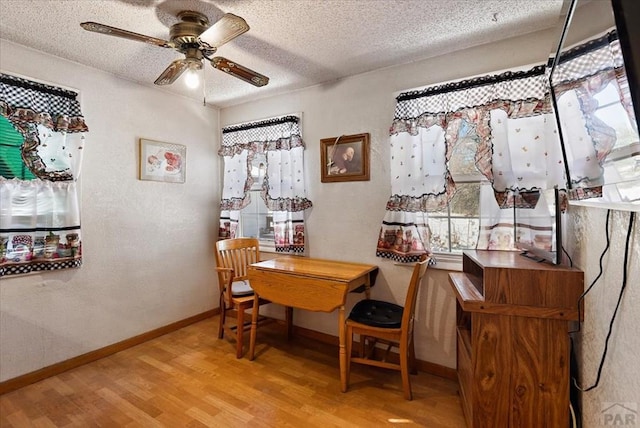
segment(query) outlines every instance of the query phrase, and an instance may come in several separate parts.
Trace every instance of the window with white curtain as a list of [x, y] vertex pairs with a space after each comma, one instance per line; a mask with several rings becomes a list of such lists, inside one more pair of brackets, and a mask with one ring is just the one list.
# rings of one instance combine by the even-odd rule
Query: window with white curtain
[[222, 144], [218, 153], [224, 160], [219, 238], [224, 239], [255, 234], [267, 237], [273, 233], [273, 240], [276, 251], [284, 253], [305, 253], [305, 230], [304, 211], [312, 206], [311, 200], [307, 199], [304, 176], [304, 152], [305, 146], [300, 129], [300, 117], [296, 115], [290, 115], [224, 127], [222, 131]]
[[[390, 144], [392, 193], [387, 202], [385, 215], [379, 232], [376, 255], [400, 262], [415, 262], [425, 253], [455, 254], [471, 248], [505, 250], [514, 250], [516, 236], [514, 208], [535, 211], [541, 196], [541, 190], [565, 187], [564, 163], [553, 114], [545, 65], [539, 65], [527, 70], [511, 71], [404, 92], [398, 96], [393, 123], [390, 129]], [[534, 223], [524, 225], [535, 231], [532, 235], [550, 234], [551, 228], [542, 230]]]
[[80, 221], [80, 208], [77, 184], [87, 128], [82, 115], [76, 92], [7, 74], [0, 74], [0, 276], [79, 267], [82, 263], [82, 251]]

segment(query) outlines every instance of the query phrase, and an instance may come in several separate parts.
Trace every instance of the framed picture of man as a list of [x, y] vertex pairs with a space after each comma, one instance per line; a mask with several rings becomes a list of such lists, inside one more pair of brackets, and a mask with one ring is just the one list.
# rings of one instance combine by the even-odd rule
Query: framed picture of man
[[343, 135], [339, 137], [326, 138], [321, 140], [321, 182], [325, 183], [332, 182], [359, 181], [367, 181], [370, 179], [369, 164], [369, 150], [370, 138], [369, 133], [363, 133], [354, 135]]

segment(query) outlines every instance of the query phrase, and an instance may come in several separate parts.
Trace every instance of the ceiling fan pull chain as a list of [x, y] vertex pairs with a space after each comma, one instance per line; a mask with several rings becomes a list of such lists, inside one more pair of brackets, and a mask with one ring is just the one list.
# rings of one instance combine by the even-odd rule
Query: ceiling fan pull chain
[[206, 106], [206, 84], [205, 71], [203, 66], [202, 68], [202, 75], [203, 73], [202, 79], [203, 97], [203, 106]]

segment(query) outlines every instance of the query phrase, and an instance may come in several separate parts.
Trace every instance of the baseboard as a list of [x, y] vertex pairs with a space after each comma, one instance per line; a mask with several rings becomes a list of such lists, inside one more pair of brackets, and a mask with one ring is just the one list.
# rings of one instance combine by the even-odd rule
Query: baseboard
[[436, 376], [448, 379], [457, 381], [458, 379], [457, 373], [456, 369], [425, 361], [417, 359], [416, 361], [418, 370]]
[[209, 318], [219, 314], [220, 310], [216, 308], [176, 322], [122, 341], [78, 356], [14, 378], [5, 381], [0, 383], [0, 395], [13, 391], [28, 385], [77, 367], [81, 366], [140, 344], [195, 323]]

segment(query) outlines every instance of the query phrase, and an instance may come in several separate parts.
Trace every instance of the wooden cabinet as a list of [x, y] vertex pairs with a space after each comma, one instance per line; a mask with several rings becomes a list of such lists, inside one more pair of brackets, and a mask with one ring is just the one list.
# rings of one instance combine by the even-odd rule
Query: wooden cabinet
[[468, 427], [567, 427], [569, 423], [569, 368], [570, 358], [569, 321], [578, 320], [578, 301], [583, 289], [583, 273], [578, 269], [538, 262], [524, 257], [517, 252], [497, 251], [468, 251], [463, 254], [463, 272], [450, 273], [449, 277], [457, 299], [457, 369], [463, 409]]

